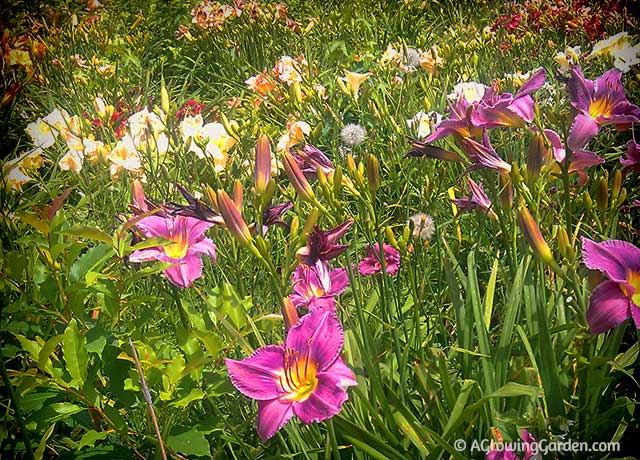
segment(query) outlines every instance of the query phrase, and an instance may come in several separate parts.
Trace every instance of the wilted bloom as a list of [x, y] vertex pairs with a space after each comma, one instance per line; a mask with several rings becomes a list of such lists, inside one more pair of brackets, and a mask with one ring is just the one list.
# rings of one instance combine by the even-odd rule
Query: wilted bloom
[[413, 227], [412, 233], [415, 238], [420, 238], [426, 240], [430, 240], [435, 232], [435, 225], [432, 217], [424, 213], [418, 213], [409, 217], [409, 222], [408, 220], [407, 225], [412, 225]]
[[323, 421], [339, 413], [342, 405], [348, 398], [345, 388], [357, 384], [354, 374], [345, 364], [340, 355], [344, 339], [341, 325], [334, 311], [322, 309], [315, 309], [303, 317], [288, 330], [287, 337], [283, 345], [270, 345], [260, 348], [251, 356], [240, 361], [224, 359], [232, 382], [241, 393], [258, 401], [257, 431], [263, 442], [273, 436], [294, 414], [305, 424]]
[[425, 142], [421, 142], [413, 139], [409, 139], [413, 149], [408, 152], [404, 157], [425, 157], [449, 161], [460, 161], [461, 159], [459, 155], [454, 152], [445, 150], [439, 147], [431, 145]]
[[640, 249], [630, 243], [619, 240], [610, 240], [597, 243], [583, 236], [582, 241], [583, 247], [582, 251], [584, 263], [588, 268], [604, 272], [609, 279], [599, 284], [594, 290], [591, 295], [589, 308], [587, 312], [587, 321], [593, 334], [605, 332], [620, 325], [628, 318], [633, 318], [636, 328], [640, 329]]
[[407, 120], [407, 127], [417, 134], [418, 138], [424, 139], [426, 137], [431, 133], [433, 128], [439, 124], [444, 119], [440, 113], [433, 111], [428, 112], [419, 111], [415, 116]]
[[630, 140], [626, 145], [626, 158], [620, 158], [620, 163], [624, 166], [623, 171], [633, 170], [640, 173], [640, 144], [636, 143], [634, 140]]
[[310, 310], [317, 308], [326, 308], [331, 309], [335, 308], [335, 304], [334, 297], [344, 292], [348, 285], [348, 278], [345, 268], [331, 269], [326, 261], [319, 260], [312, 266], [301, 264], [297, 266], [292, 276], [293, 293], [289, 297], [296, 307], [304, 307]]
[[212, 241], [204, 236], [207, 229], [214, 225], [191, 217], [179, 216], [163, 216], [151, 215], [140, 220], [134, 225], [148, 238], [161, 237], [170, 241], [168, 245], [134, 251], [129, 257], [132, 262], [145, 262], [155, 260], [172, 263], [173, 265], [164, 271], [165, 276], [175, 285], [185, 288], [190, 286], [194, 280], [202, 276], [202, 265], [201, 256], [205, 255], [210, 257], [215, 263], [216, 257], [215, 247]]
[[208, 222], [216, 224], [224, 224], [224, 220], [217, 211], [214, 210], [201, 200], [190, 193], [183, 187], [179, 184], [175, 184], [178, 190], [187, 201], [189, 205], [181, 205], [173, 203], [163, 206], [173, 214], [196, 218]]
[[303, 147], [292, 154], [300, 169], [307, 178], [317, 178], [317, 171], [321, 169], [326, 176], [335, 169], [332, 163], [324, 153], [314, 146], [310, 144], [305, 144]]
[[340, 134], [342, 142], [347, 146], [352, 147], [357, 145], [361, 143], [366, 139], [367, 133], [364, 127], [358, 124], [349, 123], [344, 126]]
[[496, 94], [495, 86], [488, 88], [481, 99], [471, 112], [470, 119], [474, 126], [488, 129], [500, 127], [523, 127], [525, 123], [530, 123], [534, 118], [534, 102], [531, 96], [532, 93], [543, 85], [546, 77], [546, 71], [542, 68], [536, 72], [523, 84], [515, 95], [506, 92], [500, 94]]
[[383, 244], [383, 250], [380, 252], [380, 246], [377, 242], [375, 245], [368, 245], [366, 249], [367, 256], [362, 259], [358, 266], [359, 273], [364, 276], [372, 275], [383, 272], [382, 271], [383, 258], [386, 273], [390, 275], [396, 275], [400, 266], [400, 252], [391, 245]]
[[335, 244], [350, 228], [354, 222], [351, 218], [335, 228], [325, 232], [319, 229], [316, 224], [313, 231], [307, 236], [307, 245], [299, 249], [296, 253], [298, 260], [307, 265], [313, 265], [319, 260], [329, 260], [334, 258], [341, 254], [347, 249], [348, 245], [339, 245]]
[[352, 95], [357, 98], [361, 84], [370, 76], [372, 75], [371, 72], [362, 73], [352, 72], [345, 69], [343, 71], [345, 77], [343, 77], [343, 81], [347, 83], [349, 89]]
[[[274, 225], [278, 225], [286, 229], [289, 229], [289, 224], [281, 219], [281, 216], [286, 212], [293, 208], [293, 204], [291, 201], [271, 206], [272, 205], [267, 206], [262, 213], [262, 229], [261, 236], [265, 236], [270, 226]], [[256, 223], [249, 224], [249, 229], [252, 234], [256, 234]]]
[[468, 198], [451, 199], [458, 209], [456, 216], [457, 217], [464, 212], [467, 212], [478, 208], [487, 213], [490, 217], [495, 218], [497, 217], [492, 208], [492, 203], [491, 201], [484, 191], [482, 185], [477, 183], [467, 176], [467, 184], [471, 194]]
[[640, 108], [628, 101], [624, 93], [624, 89], [621, 82], [622, 72], [615, 69], [609, 70], [595, 80], [588, 80], [584, 78], [580, 67], [573, 67], [571, 71], [571, 75], [568, 81], [567, 86], [572, 105], [578, 112], [572, 124], [567, 141], [567, 146], [572, 150], [582, 149], [599, 131], [601, 125], [612, 123], [620, 130], [632, 123], [640, 121]]

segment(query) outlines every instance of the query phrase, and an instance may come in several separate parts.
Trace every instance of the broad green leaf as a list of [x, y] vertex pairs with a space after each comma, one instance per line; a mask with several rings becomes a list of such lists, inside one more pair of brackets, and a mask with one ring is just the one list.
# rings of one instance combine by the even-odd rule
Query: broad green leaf
[[512, 397], [525, 396], [539, 398], [544, 397], [544, 392], [542, 388], [536, 386], [520, 384], [515, 382], [509, 382], [484, 398]]
[[80, 334], [78, 328], [76, 320], [72, 319], [69, 324], [63, 335], [62, 344], [63, 357], [66, 364], [66, 368], [71, 376], [73, 380], [68, 384], [77, 389], [81, 388], [86, 380], [88, 363], [88, 354], [86, 348], [86, 338]]
[[88, 446], [90, 447], [94, 447], [97, 441], [106, 439], [109, 433], [102, 431], [104, 432], [98, 432], [94, 430], [88, 430], [82, 437], [79, 442], [78, 450]]
[[199, 389], [195, 388], [190, 391], [188, 395], [176, 401], [170, 403], [171, 406], [180, 408], [184, 409], [186, 407], [192, 402], [197, 400], [201, 400], [206, 395]]
[[50, 227], [49, 229], [49, 224], [46, 220], [41, 219], [35, 215], [22, 212], [16, 214], [16, 217], [23, 222], [31, 226], [41, 233], [45, 235], [49, 233]]
[[205, 456], [210, 454], [210, 446], [203, 433], [200, 432], [194, 429], [192, 429], [179, 434], [172, 435], [168, 438], [167, 443], [172, 449], [185, 455], [190, 455]]
[[52, 364], [50, 356], [54, 351], [58, 345], [62, 341], [63, 335], [57, 335], [48, 340], [39, 352], [38, 361], [39, 368], [48, 373], [52, 375]]
[[70, 268], [70, 277], [72, 281], [77, 281], [83, 278], [89, 271], [96, 271], [103, 263], [114, 255], [112, 247], [104, 244], [100, 244], [92, 248], [91, 248], [76, 261]]
[[111, 246], [113, 242], [113, 238], [98, 228], [88, 226], [84, 225], [79, 225], [63, 230], [61, 233], [98, 241], [107, 244]]

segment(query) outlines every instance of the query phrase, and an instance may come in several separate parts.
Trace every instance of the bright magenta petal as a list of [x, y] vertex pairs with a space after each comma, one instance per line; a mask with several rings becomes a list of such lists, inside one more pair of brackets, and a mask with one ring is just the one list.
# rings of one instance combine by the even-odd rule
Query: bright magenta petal
[[184, 288], [188, 287], [197, 279], [202, 275], [202, 260], [197, 256], [187, 256], [176, 262], [174, 266], [166, 269], [164, 273], [170, 281], [180, 287]]
[[592, 138], [596, 136], [599, 131], [599, 125], [594, 119], [587, 115], [580, 113], [575, 118], [571, 126], [567, 141], [567, 147], [572, 150], [582, 149]]
[[344, 388], [340, 384], [340, 377], [327, 373], [320, 373], [316, 375], [318, 380], [317, 386], [307, 399], [299, 403], [293, 405], [294, 412], [303, 423], [308, 424], [325, 420], [332, 417], [340, 412], [342, 404], [349, 398]]
[[344, 341], [342, 328], [335, 312], [323, 309], [314, 309], [302, 318], [299, 323], [294, 326], [290, 329], [286, 339], [286, 346], [298, 351], [304, 355], [308, 348], [310, 358], [316, 365], [317, 370], [321, 372], [331, 365], [338, 357]]
[[284, 361], [284, 347], [275, 345], [270, 345], [257, 349], [253, 355], [240, 361], [229, 359], [224, 359], [232, 382], [239, 391], [247, 396], [259, 400], [268, 400], [276, 398], [283, 393], [280, 383], [280, 377], [283, 373]]
[[566, 157], [566, 151], [564, 147], [563, 143], [559, 135], [554, 130], [548, 129], [544, 129], [544, 133], [549, 141], [553, 150], [553, 154], [555, 159], [560, 163], [564, 161]]
[[630, 243], [620, 240], [609, 240], [598, 243], [583, 237], [582, 239], [583, 247], [582, 252], [584, 263], [588, 268], [605, 272], [610, 279], [617, 282], [626, 282], [627, 278], [628, 272], [633, 271], [640, 272], [640, 249]]
[[281, 401], [277, 398], [272, 400], [258, 401], [258, 408], [257, 431], [261, 439], [265, 441], [270, 438], [291, 419], [294, 413], [291, 402], [287, 401]]
[[162, 237], [169, 238], [170, 234], [166, 224], [171, 220], [161, 216], [153, 215], [152, 216], [148, 216], [135, 223], [135, 225], [145, 236], [150, 237], [160, 236]]
[[600, 284], [592, 293], [590, 301], [590, 305], [586, 316], [591, 332], [594, 334], [602, 333], [618, 326], [631, 316], [630, 307], [630, 301], [622, 291], [618, 283], [608, 280]]
[[[356, 382], [355, 376], [352, 370], [346, 365], [341, 357], [340, 356], [330, 367], [325, 370], [325, 373], [330, 374], [339, 378], [339, 384], [344, 387], [353, 386], [357, 385], [357, 380]], [[640, 312], [640, 309], [637, 310]]]

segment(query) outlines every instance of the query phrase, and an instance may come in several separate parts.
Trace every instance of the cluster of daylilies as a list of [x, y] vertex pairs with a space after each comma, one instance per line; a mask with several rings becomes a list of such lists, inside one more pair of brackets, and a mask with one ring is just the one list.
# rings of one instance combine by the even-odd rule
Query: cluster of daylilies
[[[503, 127], [528, 127], [533, 138], [527, 162], [527, 175], [534, 177], [546, 171], [557, 175], [565, 167], [568, 174], [575, 173], [579, 175], [578, 186], [587, 183], [585, 168], [606, 162], [603, 158], [586, 148], [604, 125], [613, 125], [621, 131], [640, 121], [640, 108], [627, 100], [621, 81], [622, 71], [615, 69], [609, 70], [595, 80], [586, 80], [579, 65], [570, 68], [566, 86], [574, 115], [566, 141], [555, 130], [530, 126], [535, 117], [535, 104], [531, 94], [543, 85], [545, 78], [544, 68], [534, 73], [522, 86], [516, 94], [498, 93], [495, 87], [488, 87], [474, 82], [457, 85], [450, 97], [450, 116], [438, 124], [435, 129], [424, 141], [414, 141], [409, 156], [424, 156], [443, 160], [462, 161], [458, 154], [435, 146], [430, 143], [447, 136], [453, 136], [466, 155], [469, 162], [466, 173], [482, 168], [496, 171], [505, 187], [510, 187], [510, 176], [513, 166], [502, 158], [490, 143], [489, 130]], [[630, 316], [640, 328], [640, 249], [625, 241], [613, 240], [597, 243], [583, 237], [583, 255], [585, 264], [592, 269], [603, 271], [610, 278], [594, 289], [587, 314], [587, 320], [593, 334], [604, 332], [620, 324]], [[523, 234], [539, 257], [554, 267], [553, 257], [536, 223], [523, 203], [519, 210], [519, 221]], [[478, 209], [497, 219], [493, 204], [480, 184], [467, 176], [467, 182], [471, 195], [467, 198], [452, 200], [461, 212]], [[619, 159], [626, 171], [639, 169], [639, 146], [633, 139], [627, 143], [626, 158]]]

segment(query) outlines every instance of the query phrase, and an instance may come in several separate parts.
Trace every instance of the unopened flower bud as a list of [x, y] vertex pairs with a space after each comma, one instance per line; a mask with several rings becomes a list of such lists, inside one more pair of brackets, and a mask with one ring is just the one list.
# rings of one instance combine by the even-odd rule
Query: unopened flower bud
[[248, 245], [251, 243], [252, 239], [250, 231], [235, 204], [224, 190], [218, 190], [217, 195], [217, 203], [225, 224], [230, 233], [243, 245]]
[[168, 92], [165, 83], [163, 76], [161, 79], [161, 89], [160, 93], [161, 97], [161, 107], [165, 115], [168, 115], [170, 110], [170, 101]]
[[260, 135], [256, 145], [255, 172], [254, 176], [255, 180], [255, 193], [259, 196], [265, 193], [271, 177], [271, 148], [269, 138], [265, 135]]
[[611, 201], [612, 204], [616, 203], [620, 194], [621, 189], [622, 185], [622, 173], [620, 169], [616, 169], [614, 173], [612, 184]]
[[509, 176], [500, 174], [499, 179], [501, 190], [500, 189], [499, 199], [504, 209], [508, 210], [512, 209], [514, 196], [513, 187]]
[[605, 215], [607, 211], [608, 205], [608, 182], [605, 177], [601, 177], [597, 185], [596, 192], [596, 203], [598, 211], [601, 215]]
[[315, 195], [312, 188], [293, 157], [289, 152], [283, 152], [283, 164], [285, 171], [295, 190], [299, 193], [301, 197], [308, 201], [314, 201]]
[[288, 330], [299, 322], [299, 317], [297, 309], [291, 300], [287, 297], [282, 300], [282, 314], [286, 329]]
[[565, 227], [559, 227], [557, 237], [559, 249], [562, 256], [568, 259], [568, 260], [572, 260], [575, 255], [575, 252], [570, 243], [570, 241]]
[[542, 167], [546, 163], [547, 155], [547, 150], [544, 142], [544, 138], [541, 132], [538, 131], [534, 133], [529, 145], [527, 159], [527, 174], [530, 181], [534, 181], [538, 176]]
[[378, 159], [374, 155], [368, 154], [366, 162], [366, 168], [368, 184], [372, 197], [378, 188], [380, 184], [379, 163]]
[[524, 237], [536, 256], [542, 261], [548, 264], [554, 263], [553, 256], [550, 249], [545, 240], [536, 222], [526, 206], [522, 205], [518, 211], [518, 223]]

